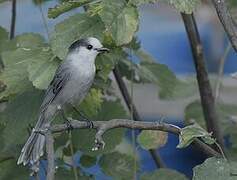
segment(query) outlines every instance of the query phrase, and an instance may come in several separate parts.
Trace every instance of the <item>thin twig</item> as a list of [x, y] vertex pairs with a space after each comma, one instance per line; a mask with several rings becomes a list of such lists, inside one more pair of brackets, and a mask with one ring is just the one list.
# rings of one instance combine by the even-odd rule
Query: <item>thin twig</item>
[[69, 145], [71, 156], [72, 165], [73, 171], [74, 176], [75, 180], [78, 180], [77, 168], [74, 162], [74, 153], [72, 141], [72, 133], [70, 130], [69, 135]]
[[218, 76], [217, 77], [215, 89], [215, 103], [217, 103], [220, 93], [220, 90], [222, 82], [223, 75], [225, 63], [227, 58], [232, 46], [231, 45], [229, 42], [228, 45], [225, 50], [224, 53], [219, 62]]
[[214, 5], [219, 18], [222, 24], [229, 39], [232, 45], [236, 52], [237, 52], [237, 28], [231, 15], [229, 11], [225, 2], [225, 0], [212, 0], [212, 2]]
[[[111, 119], [113, 120], [105, 121], [95, 121], [93, 122], [93, 126], [92, 128], [97, 130], [97, 132], [95, 136], [95, 140], [96, 144], [95, 144], [97, 148], [105, 145], [105, 144], [102, 137], [104, 133], [112, 129], [119, 128], [139, 129], [142, 130], [156, 130], [168, 132], [178, 135], [179, 135], [181, 129], [177, 126], [171, 124], [165, 123], [153, 122], [137, 121], [126, 119]], [[199, 149], [203, 150], [203, 152], [209, 156], [222, 156], [217, 152], [209, 146], [198, 139], [194, 140], [194, 144], [198, 145]], [[71, 119], [70, 123], [73, 129], [88, 129], [88, 123], [84, 121], [80, 121]], [[50, 128], [53, 133], [61, 132], [63, 131], [67, 131], [68, 129], [68, 125], [66, 124], [59, 124], [55, 125]]]
[[209, 80], [207, 71], [205, 65], [204, 56], [201, 42], [195, 19], [192, 13], [191, 15], [187, 14], [181, 13], [186, 30], [188, 36], [192, 51], [194, 63], [195, 64], [197, 80], [198, 84], [201, 101], [203, 113], [204, 113], [204, 118], [206, 122], [208, 132], [213, 132], [213, 135], [221, 146], [223, 149], [224, 147], [223, 137], [219, 127], [217, 112], [216, 113], [214, 98]]
[[16, 16], [16, 0], [12, 0], [12, 13], [11, 20], [10, 35], [10, 39], [13, 39], [15, 35], [15, 30]]
[[46, 179], [49, 180], [54, 180], [55, 171], [54, 158], [54, 141], [53, 136], [51, 132], [51, 130], [47, 130], [47, 131], [45, 135], [46, 140], [46, 144], [47, 160], [48, 165], [47, 170], [47, 175]]
[[[136, 121], [140, 121], [141, 119], [139, 114], [130, 96], [127, 88], [123, 80], [119, 70], [118, 66], [115, 66], [113, 73], [119, 88], [125, 102], [129, 110], [132, 114], [134, 120]], [[156, 156], [160, 156], [156, 153], [155, 149], [150, 149], [149, 152], [151, 155], [157, 167], [157, 168], [161, 166], [159, 163], [161, 162], [156, 160], [161, 159], [161, 157], [154, 157]]]

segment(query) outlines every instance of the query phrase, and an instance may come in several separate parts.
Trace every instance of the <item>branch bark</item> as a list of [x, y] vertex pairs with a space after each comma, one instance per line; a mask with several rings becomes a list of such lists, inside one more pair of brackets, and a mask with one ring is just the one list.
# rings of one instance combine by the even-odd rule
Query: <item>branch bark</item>
[[11, 20], [10, 35], [10, 39], [13, 39], [15, 35], [15, 30], [16, 16], [16, 0], [12, 0], [12, 15]]
[[214, 98], [211, 87], [208, 77], [208, 74], [205, 65], [204, 56], [201, 42], [199, 34], [194, 16], [182, 13], [181, 13], [186, 30], [188, 36], [192, 51], [194, 63], [195, 64], [197, 80], [198, 82], [199, 90], [204, 117], [206, 122], [208, 132], [213, 132], [213, 134], [217, 141], [220, 145], [223, 149], [224, 147], [223, 137], [219, 127], [217, 113], [215, 107], [215, 103]]
[[46, 135], [45, 133], [46, 143], [47, 161], [48, 164], [47, 169], [47, 175], [46, 179], [49, 180], [54, 180], [55, 171], [54, 158], [55, 157], [54, 154], [54, 141], [53, 136], [51, 132], [51, 130], [47, 130]]
[[232, 46], [235, 50], [237, 53], [237, 27], [229, 11], [228, 10], [227, 6], [225, 2], [225, 0], [212, 0], [212, 2], [214, 5], [219, 18], [222, 24], [229, 39], [232, 45]]
[[[112, 129], [119, 128], [139, 129], [142, 130], [156, 130], [168, 132], [178, 135], [179, 135], [181, 129], [177, 126], [171, 124], [165, 123], [153, 122], [137, 121], [125, 119], [111, 119], [113, 120], [105, 121], [95, 121], [94, 120], [92, 129], [96, 129], [97, 132], [95, 136], [95, 147], [92, 149], [96, 150], [104, 146], [105, 144], [103, 140], [103, 137], [104, 133]], [[203, 152], [209, 156], [222, 156], [217, 152], [209, 146], [198, 139], [197, 139], [192, 143], [195, 145], [199, 147]], [[75, 129], [88, 129], [88, 123], [84, 121], [80, 121], [72, 119], [71, 118], [70, 123], [74, 130]], [[66, 124], [59, 124], [52, 126], [50, 129], [52, 133], [56, 133], [69, 130], [68, 129], [68, 125]]]
[[[132, 116], [135, 121], [140, 121], [141, 119], [139, 114], [130, 96], [127, 88], [123, 80], [119, 70], [118, 66], [115, 66], [113, 73], [119, 88], [125, 102], [130, 112], [132, 112]], [[163, 164], [162, 159], [156, 151], [155, 149], [150, 149], [149, 152], [155, 163], [158, 168], [164, 167], [164, 162]]]

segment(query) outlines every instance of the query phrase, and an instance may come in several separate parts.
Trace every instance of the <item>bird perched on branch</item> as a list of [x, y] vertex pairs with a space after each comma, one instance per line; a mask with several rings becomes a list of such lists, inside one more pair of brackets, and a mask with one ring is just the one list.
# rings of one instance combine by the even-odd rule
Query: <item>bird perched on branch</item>
[[90, 38], [82, 39], [75, 41], [69, 48], [68, 53], [64, 61], [58, 68], [47, 90], [39, 112], [38, 120], [35, 127], [23, 148], [17, 163], [19, 164], [23, 163], [23, 165], [29, 164], [33, 165], [37, 163], [44, 152], [45, 137], [43, 133], [39, 133], [41, 130], [49, 128], [50, 123], [53, 118], [58, 112], [62, 111], [66, 104], [72, 104], [81, 102], [84, 98], [89, 90], [93, 82], [95, 74], [95, 59], [98, 54], [109, 51], [109, 49], [103, 47], [99, 40], [95, 38], [91, 37]]

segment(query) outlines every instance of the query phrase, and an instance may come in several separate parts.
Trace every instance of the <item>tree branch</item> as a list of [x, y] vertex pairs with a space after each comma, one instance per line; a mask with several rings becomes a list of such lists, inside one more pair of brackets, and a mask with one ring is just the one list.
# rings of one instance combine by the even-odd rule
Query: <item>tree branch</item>
[[[177, 126], [171, 124], [165, 123], [154, 122], [136, 121], [125, 119], [111, 119], [113, 120], [105, 121], [93, 121], [93, 129], [96, 129], [97, 132], [95, 136], [95, 147], [92, 149], [96, 150], [102, 147], [103, 148], [105, 144], [103, 140], [103, 137], [104, 133], [112, 129], [119, 128], [139, 129], [142, 130], [156, 130], [168, 132], [178, 135], [179, 135], [181, 129]], [[220, 153], [217, 152], [209, 146], [198, 139], [197, 139], [192, 143], [195, 145], [199, 147], [203, 152], [209, 156], [220, 156]], [[75, 129], [88, 129], [88, 123], [84, 121], [80, 121], [72, 119], [70, 121], [71, 126]], [[67, 131], [68, 129], [68, 124], [59, 124], [52, 126], [50, 129], [52, 133], [62, 132], [63, 131]]]
[[47, 170], [47, 175], [46, 179], [49, 180], [54, 180], [55, 169], [54, 162], [54, 141], [53, 136], [51, 132], [51, 130], [47, 130], [46, 134], [45, 132], [46, 144], [47, 160], [48, 165]]
[[[131, 98], [127, 88], [123, 80], [120, 72], [118, 66], [115, 66], [113, 73], [119, 88], [125, 102], [130, 112], [132, 112], [132, 116], [135, 121], [140, 121], [141, 119], [139, 114]], [[160, 164], [161, 161], [162, 163], [162, 159], [156, 151], [155, 149], [150, 149], [149, 152], [155, 163], [158, 168], [164, 166], [164, 163]]]
[[208, 132], [213, 132], [214, 137], [216, 138], [218, 143], [220, 144], [223, 149], [224, 147], [223, 137], [219, 127], [217, 113], [215, 107], [215, 103], [207, 71], [205, 65], [204, 56], [201, 42], [200, 38], [195, 19], [193, 15], [194, 14], [189, 15], [187, 14], [181, 13], [186, 30], [187, 34], [188, 34], [189, 40], [191, 46], [193, 57], [194, 62], [196, 70], [196, 73], [198, 84], [202, 107], [203, 112], [204, 114], [204, 118], [206, 122]]
[[13, 39], [15, 35], [15, 30], [16, 16], [16, 0], [12, 0], [12, 15], [11, 20], [10, 35], [10, 39]]
[[227, 6], [225, 2], [225, 0], [212, 0], [212, 2], [214, 5], [219, 18], [232, 45], [232, 46], [235, 50], [237, 53], [237, 28], [233, 19], [229, 11], [228, 10]]

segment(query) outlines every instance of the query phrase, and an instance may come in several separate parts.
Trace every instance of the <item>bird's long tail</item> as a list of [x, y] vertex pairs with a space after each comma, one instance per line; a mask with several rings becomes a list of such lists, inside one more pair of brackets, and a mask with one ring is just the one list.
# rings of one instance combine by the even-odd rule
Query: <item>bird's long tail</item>
[[19, 164], [23, 163], [23, 165], [25, 165], [29, 163], [32, 165], [33, 165], [38, 162], [40, 158], [43, 154], [44, 152], [45, 136], [39, 132], [41, 130], [46, 127], [44, 115], [41, 114], [35, 127], [27, 141], [22, 150], [19, 158], [17, 164]]

